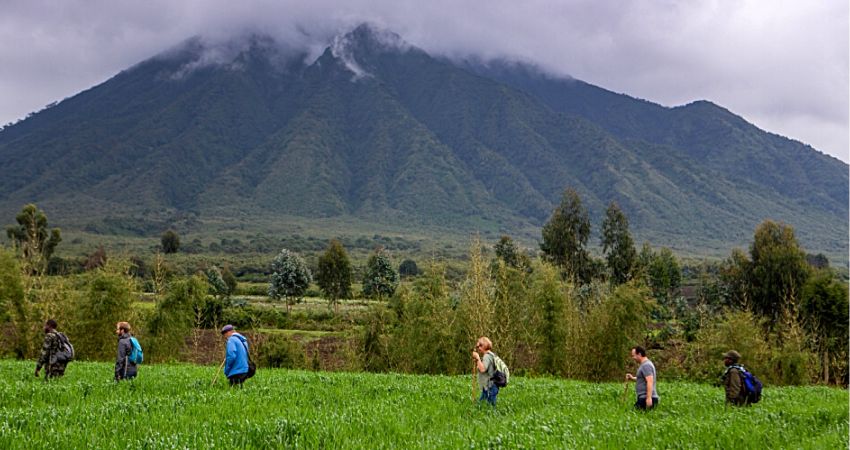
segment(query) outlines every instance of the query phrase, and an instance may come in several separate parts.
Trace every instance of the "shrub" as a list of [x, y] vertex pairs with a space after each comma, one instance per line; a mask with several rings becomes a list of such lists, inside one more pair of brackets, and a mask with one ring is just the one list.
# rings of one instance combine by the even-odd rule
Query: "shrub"
[[305, 355], [304, 350], [300, 344], [293, 339], [284, 335], [278, 334], [272, 334], [256, 340], [256, 354], [257, 362], [261, 367], [282, 368], [288, 368], [293, 369], [306, 367]]

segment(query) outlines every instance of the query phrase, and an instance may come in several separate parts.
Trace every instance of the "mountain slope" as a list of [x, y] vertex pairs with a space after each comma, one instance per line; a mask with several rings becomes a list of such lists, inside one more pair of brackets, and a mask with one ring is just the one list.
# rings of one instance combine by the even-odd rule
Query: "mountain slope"
[[793, 223], [808, 248], [835, 254], [847, 249], [847, 166], [802, 144], [762, 131], [719, 106], [704, 101], [677, 108], [666, 108], [577, 81], [550, 78], [521, 65], [458, 63], [433, 57], [392, 34], [363, 26], [338, 39], [312, 62], [264, 37], [254, 37], [226, 58], [209, 63], [209, 54], [222, 55], [193, 39], [176, 50], [141, 63], [96, 86], [0, 132], [0, 212], [8, 217], [30, 200], [51, 207], [50, 220], [82, 227], [112, 217], [163, 216], [167, 212], [196, 214], [202, 221], [225, 220], [237, 211], [256, 217], [352, 218], [378, 224], [396, 224], [409, 230], [423, 227], [461, 235], [483, 229], [534, 237], [565, 187], [577, 188], [597, 220], [610, 200], [619, 202], [639, 237], [691, 250], [722, 249], [745, 242], [758, 222], [769, 217]]

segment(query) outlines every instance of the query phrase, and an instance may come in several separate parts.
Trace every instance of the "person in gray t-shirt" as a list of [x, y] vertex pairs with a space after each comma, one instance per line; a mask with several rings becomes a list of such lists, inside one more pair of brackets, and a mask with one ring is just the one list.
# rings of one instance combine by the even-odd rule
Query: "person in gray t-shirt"
[[472, 352], [473, 359], [477, 372], [478, 383], [481, 390], [480, 402], [485, 400], [494, 407], [496, 406], [496, 398], [500, 389], [493, 383], [491, 378], [495, 372], [495, 359], [491, 351], [492, 347], [492, 342], [486, 337], [482, 337], [477, 340], [476, 350]]
[[654, 408], [659, 402], [659, 398], [656, 389], [657, 376], [655, 366], [646, 356], [646, 352], [644, 348], [640, 346], [636, 346], [631, 348], [631, 358], [640, 365], [635, 376], [630, 373], [626, 374], [626, 381], [636, 381], [636, 393], [637, 399], [634, 407], [642, 410]]

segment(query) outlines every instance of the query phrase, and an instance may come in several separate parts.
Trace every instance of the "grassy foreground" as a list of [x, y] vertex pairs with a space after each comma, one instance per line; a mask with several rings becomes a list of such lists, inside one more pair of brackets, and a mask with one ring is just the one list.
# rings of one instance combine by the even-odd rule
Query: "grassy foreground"
[[846, 448], [848, 439], [848, 391], [821, 387], [766, 388], [762, 403], [746, 409], [725, 408], [720, 387], [660, 380], [661, 405], [647, 415], [630, 410], [634, 388], [631, 385], [626, 407], [622, 404], [623, 384], [596, 384], [565, 380], [516, 378], [500, 393], [498, 412], [471, 406], [471, 376], [460, 377], [349, 373], [326, 373], [262, 369], [242, 390], [226, 388], [222, 377], [214, 388], [210, 386], [216, 367], [158, 365], [141, 367], [139, 380], [118, 384], [111, 382], [111, 364], [72, 362], [64, 379], [48, 383], [33, 377], [33, 362], [0, 361], [0, 448], [402, 448], [819, 448]]

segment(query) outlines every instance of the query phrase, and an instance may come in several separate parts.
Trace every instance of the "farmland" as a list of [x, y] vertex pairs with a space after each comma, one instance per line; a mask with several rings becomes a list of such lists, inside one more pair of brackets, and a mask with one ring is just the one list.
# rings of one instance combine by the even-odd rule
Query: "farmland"
[[708, 385], [660, 380], [661, 405], [648, 415], [630, 410], [632, 391], [622, 404], [623, 384], [601, 384], [546, 378], [512, 378], [511, 385], [500, 394], [498, 411], [472, 407], [470, 377], [262, 370], [240, 390], [226, 388], [220, 379], [211, 387], [215, 366], [163, 365], [142, 366], [139, 380], [116, 385], [111, 380], [111, 364], [72, 362], [65, 378], [49, 383], [32, 377], [32, 362], [1, 361], [0, 370], [0, 448], [212, 448], [379, 448], [402, 447], [431, 448], [624, 448], [667, 447], [690, 448], [846, 448], [848, 433], [847, 390], [821, 387], [767, 387], [761, 404], [742, 409], [724, 407], [721, 389]]

